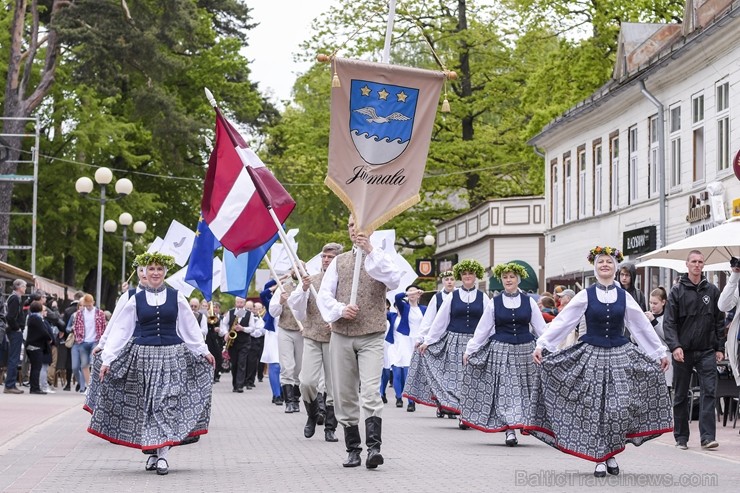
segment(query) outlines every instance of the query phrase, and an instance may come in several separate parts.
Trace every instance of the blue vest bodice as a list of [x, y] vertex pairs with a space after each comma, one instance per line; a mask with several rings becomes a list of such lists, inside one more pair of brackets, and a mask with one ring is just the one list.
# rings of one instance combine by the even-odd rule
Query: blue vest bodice
[[523, 293], [520, 293], [520, 306], [514, 309], [505, 307], [503, 301], [504, 295], [501, 294], [493, 298], [495, 323], [495, 332], [491, 339], [511, 344], [521, 344], [528, 343], [534, 340], [535, 336], [530, 332], [530, 324], [532, 313], [529, 297]]
[[166, 299], [163, 304], [156, 306], [151, 306], [147, 303], [145, 290], [140, 291], [134, 295], [136, 299], [137, 321], [133, 336], [134, 344], [152, 346], [163, 346], [180, 344], [183, 342], [177, 334], [176, 330], [178, 313], [177, 291], [169, 287], [165, 287]]
[[624, 318], [626, 307], [625, 291], [617, 286], [617, 300], [613, 303], [603, 303], [597, 298], [596, 285], [587, 288], [588, 302], [585, 317], [587, 333], [579, 339], [591, 345], [602, 347], [617, 347], [628, 343], [629, 339], [624, 334]]
[[455, 290], [452, 294], [450, 313], [450, 321], [446, 331], [460, 333], [473, 334], [478, 323], [483, 313], [484, 307], [484, 294], [480, 290], [476, 290], [476, 296], [474, 301], [469, 304], [462, 301], [459, 294], [459, 290]]

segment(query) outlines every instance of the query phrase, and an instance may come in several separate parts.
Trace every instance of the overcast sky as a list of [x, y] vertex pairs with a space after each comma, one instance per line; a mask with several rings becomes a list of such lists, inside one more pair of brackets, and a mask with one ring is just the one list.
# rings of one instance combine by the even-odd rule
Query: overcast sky
[[260, 92], [264, 94], [274, 94], [273, 100], [278, 101], [288, 99], [297, 74], [309, 69], [309, 64], [297, 64], [293, 62], [293, 53], [298, 51], [299, 44], [310, 37], [310, 26], [315, 17], [328, 11], [331, 6], [337, 4], [337, 0], [254, 0], [251, 4], [253, 21], [260, 24], [254, 29], [249, 31], [249, 46], [243, 51], [251, 62], [251, 80], [259, 83]]

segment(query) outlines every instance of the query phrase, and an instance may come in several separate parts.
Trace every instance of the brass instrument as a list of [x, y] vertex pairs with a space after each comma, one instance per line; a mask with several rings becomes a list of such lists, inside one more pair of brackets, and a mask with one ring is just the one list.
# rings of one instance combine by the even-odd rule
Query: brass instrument
[[234, 327], [237, 324], [238, 318], [236, 314], [234, 314], [234, 318], [231, 323], [230, 330], [227, 335], [225, 346], [226, 350], [230, 349], [238, 335], [238, 334]]
[[218, 325], [219, 321], [219, 318], [215, 313], [213, 309], [213, 302], [209, 302], [209, 307], [207, 315], [207, 324], [210, 325]]

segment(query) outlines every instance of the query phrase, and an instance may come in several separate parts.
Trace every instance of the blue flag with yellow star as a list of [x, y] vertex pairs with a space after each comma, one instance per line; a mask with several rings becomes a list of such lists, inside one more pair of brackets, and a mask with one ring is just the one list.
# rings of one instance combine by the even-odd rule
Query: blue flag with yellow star
[[188, 266], [185, 277], [185, 281], [189, 284], [200, 290], [206, 300], [210, 301], [212, 296], [213, 288], [213, 255], [216, 249], [222, 245], [216, 238], [201, 215], [199, 219], [196, 232], [196, 236], [190, 256], [190, 260]]

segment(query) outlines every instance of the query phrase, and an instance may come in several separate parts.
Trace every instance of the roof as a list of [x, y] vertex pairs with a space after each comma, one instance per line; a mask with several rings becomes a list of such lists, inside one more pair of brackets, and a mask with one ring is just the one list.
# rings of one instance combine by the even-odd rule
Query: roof
[[647, 24], [625, 23], [621, 25], [618, 50], [612, 79], [607, 82], [586, 99], [580, 102], [553, 120], [536, 135], [529, 140], [528, 144], [535, 146], [554, 130], [594, 110], [606, 101], [621, 94], [658, 69], [669, 64], [678, 63], [680, 58], [695, 48], [705, 39], [725, 27], [740, 15], [740, 2], [728, 0], [703, 3], [695, 14], [696, 18], [691, 22], [696, 24], [696, 28], [688, 33], [684, 33], [682, 24]]

